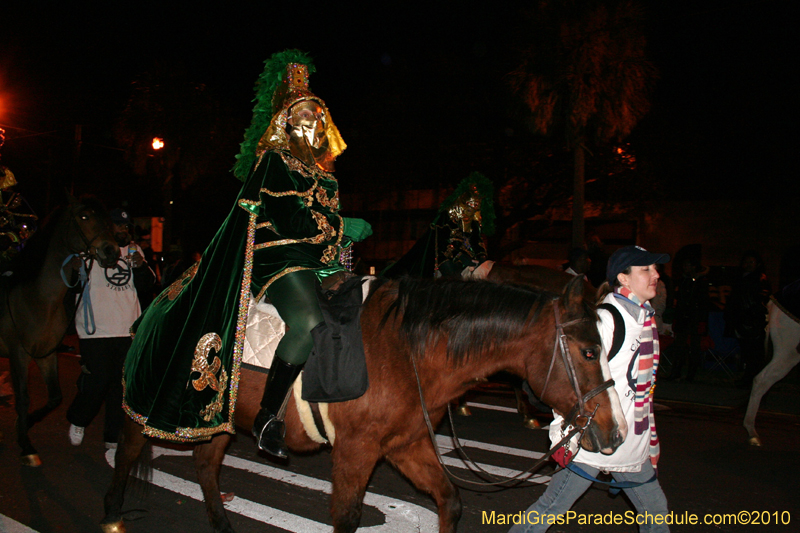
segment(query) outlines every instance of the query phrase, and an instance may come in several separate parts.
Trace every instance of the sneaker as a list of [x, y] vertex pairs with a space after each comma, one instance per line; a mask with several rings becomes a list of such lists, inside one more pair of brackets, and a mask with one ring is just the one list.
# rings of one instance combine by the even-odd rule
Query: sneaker
[[73, 446], [78, 446], [81, 444], [84, 437], [84, 432], [85, 428], [71, 424], [69, 430], [69, 437], [70, 441]]
[[117, 444], [116, 442], [112, 442], [106, 441], [105, 444], [105, 448], [108, 450], [115, 449], [117, 448]]

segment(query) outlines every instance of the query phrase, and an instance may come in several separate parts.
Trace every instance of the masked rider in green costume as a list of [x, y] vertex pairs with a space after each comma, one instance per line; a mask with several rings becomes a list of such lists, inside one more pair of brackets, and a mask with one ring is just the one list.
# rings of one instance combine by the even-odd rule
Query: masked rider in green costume
[[132, 329], [134, 340], [125, 362], [123, 407], [131, 418], [144, 426], [145, 435], [183, 442], [203, 441], [222, 431], [234, 432], [234, 415], [250, 295], [258, 300], [267, 295], [288, 327], [277, 348], [253, 432], [261, 449], [279, 457], [286, 457], [281, 407], [288, 391], [309, 356], [313, 345], [310, 331], [323, 320], [317, 300], [316, 283], [327, 276], [344, 270], [338, 259], [342, 248], [367, 237], [373, 232], [366, 221], [341, 217], [337, 182], [332, 173], [334, 160], [346, 147], [324, 102], [308, 89], [308, 76], [315, 69], [307, 55], [294, 49], [272, 55], [258, 81], [254, 115], [232, 172], [245, 183], [233, 208], [200, 260], [155, 299]]
[[[260, 449], [278, 457], [286, 457], [284, 438], [285, 428], [279, 413], [288, 391], [308, 358], [313, 346], [311, 330], [324, 319], [317, 302], [316, 286], [318, 275], [331, 273], [331, 264], [307, 257], [302, 243], [284, 242], [293, 238], [298, 226], [317, 227], [322, 235], [337, 236], [338, 245], [361, 241], [372, 233], [370, 225], [361, 219], [341, 219], [339, 228], [314, 210], [314, 203], [319, 202], [338, 211], [338, 194], [326, 187], [326, 182], [333, 182], [334, 159], [345, 146], [334, 126], [324, 102], [308, 90], [308, 67], [297, 62], [288, 66], [285, 80], [278, 87], [273, 98], [273, 119], [260, 141], [257, 151], [258, 158], [264, 158], [264, 151], [275, 153], [288, 147], [289, 155], [281, 155], [296, 181], [304, 179], [307, 185], [289, 188], [313, 193], [313, 197], [294, 196], [297, 209], [288, 208], [282, 225], [276, 212], [271, 228], [275, 238], [268, 243], [275, 245], [270, 264], [285, 263], [280, 271], [265, 273], [270, 278], [263, 288], [287, 326], [287, 331], [277, 347], [267, 380], [267, 386], [252, 430]], [[267, 194], [279, 198], [286, 188], [282, 182], [284, 175], [266, 181]], [[261, 268], [254, 264], [254, 273]], [[342, 269], [338, 263], [333, 268]]]

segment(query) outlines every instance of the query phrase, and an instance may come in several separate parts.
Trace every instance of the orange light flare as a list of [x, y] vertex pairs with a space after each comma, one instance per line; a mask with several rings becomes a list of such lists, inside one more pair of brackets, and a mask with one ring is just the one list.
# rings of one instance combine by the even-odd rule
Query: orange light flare
[[636, 159], [635, 155], [631, 153], [626, 151], [623, 147], [616, 147], [617, 154], [622, 162], [631, 170], [635, 170], [636, 166]]
[[154, 150], [158, 150], [162, 149], [165, 145], [163, 139], [158, 137], [154, 137], [152, 141], [152, 147]]

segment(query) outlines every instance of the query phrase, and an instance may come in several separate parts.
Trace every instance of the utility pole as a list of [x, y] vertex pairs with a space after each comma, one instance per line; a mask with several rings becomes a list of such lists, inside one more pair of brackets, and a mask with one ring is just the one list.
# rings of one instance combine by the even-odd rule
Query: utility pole
[[77, 124], [75, 127], [74, 142], [72, 167], [71, 172], [70, 195], [74, 195], [75, 183], [79, 175], [80, 156], [82, 141], [82, 125]]

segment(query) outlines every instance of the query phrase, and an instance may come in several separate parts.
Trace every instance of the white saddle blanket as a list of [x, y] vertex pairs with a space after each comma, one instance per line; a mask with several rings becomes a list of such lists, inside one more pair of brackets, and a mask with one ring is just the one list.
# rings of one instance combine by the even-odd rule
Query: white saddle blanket
[[263, 368], [270, 368], [276, 347], [285, 333], [285, 324], [274, 306], [270, 303], [264, 301], [256, 302], [251, 294], [250, 300], [242, 359], [243, 363], [249, 364]]

